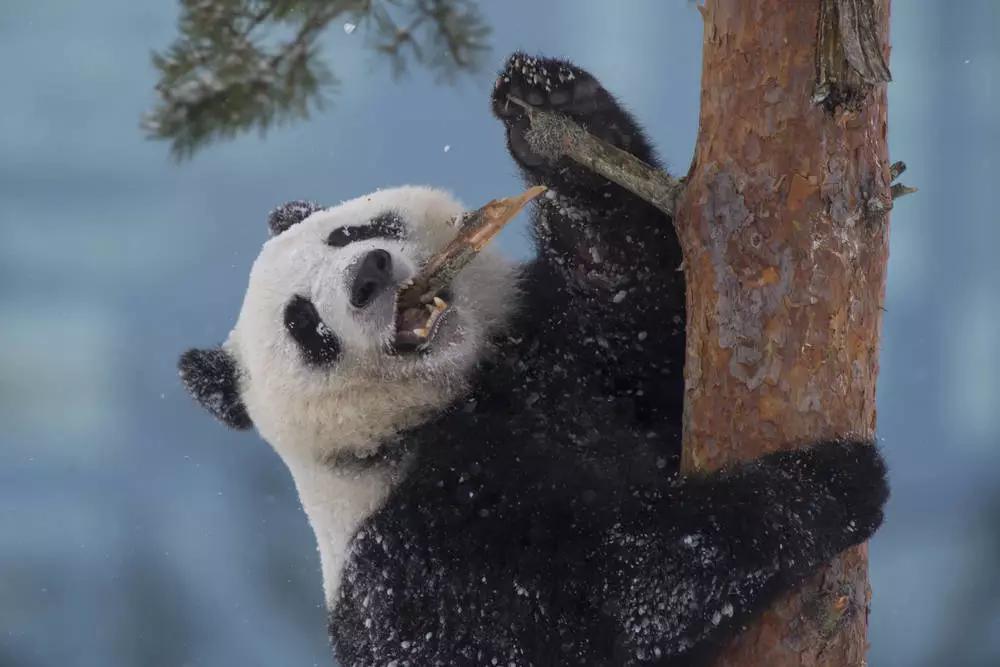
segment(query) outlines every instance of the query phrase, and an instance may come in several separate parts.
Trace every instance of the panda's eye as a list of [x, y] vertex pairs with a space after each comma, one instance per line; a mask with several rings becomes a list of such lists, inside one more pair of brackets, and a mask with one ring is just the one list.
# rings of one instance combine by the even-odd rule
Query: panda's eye
[[306, 363], [313, 366], [321, 366], [333, 364], [340, 356], [341, 348], [339, 339], [321, 319], [313, 303], [305, 297], [295, 296], [286, 306], [284, 312], [284, 326], [299, 348]]
[[401, 239], [405, 237], [405, 225], [400, 215], [392, 210], [381, 214], [373, 218], [367, 224], [345, 226], [333, 230], [326, 240], [327, 244], [333, 247], [343, 247], [351, 243], [376, 238], [386, 238]]

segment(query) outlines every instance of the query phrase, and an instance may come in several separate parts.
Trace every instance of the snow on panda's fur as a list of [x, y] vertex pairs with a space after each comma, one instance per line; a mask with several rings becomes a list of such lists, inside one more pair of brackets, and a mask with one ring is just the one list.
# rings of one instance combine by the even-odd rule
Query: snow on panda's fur
[[[306, 202], [289, 203], [270, 214], [271, 238], [265, 243], [252, 268], [244, 302], [233, 331], [220, 350], [192, 350], [181, 359], [182, 376], [212, 412], [235, 427], [254, 427], [279, 453], [292, 472], [305, 509], [318, 535], [328, 601], [335, 596], [347, 543], [360, 521], [380, 505], [399, 475], [399, 460], [358, 472], [354, 468], [378, 459], [380, 448], [393, 453], [388, 441], [441, 411], [467, 388], [470, 372], [487, 342], [488, 335], [505, 321], [515, 301], [515, 268], [487, 248], [451, 285], [451, 309], [427, 350], [419, 354], [390, 354], [396, 286], [405, 281], [431, 252], [447, 243], [457, 233], [452, 223], [464, 208], [445, 192], [421, 187], [402, 187], [378, 191], [325, 210]], [[219, 377], [210, 361], [229, 359], [232, 391], [221, 392], [211, 384]], [[379, 283], [371, 302], [360, 308], [351, 304], [352, 290], [366, 283]], [[365, 259], [385, 251], [390, 258], [383, 273], [364, 274]], [[238, 420], [226, 415], [224, 411], [240, 414]]]
[[509, 150], [530, 184], [544, 183], [552, 189], [536, 208], [533, 226], [539, 257], [525, 266], [512, 266], [487, 250], [456, 278], [426, 346], [413, 350], [394, 329], [395, 289], [456, 232], [450, 222], [462, 207], [441, 191], [412, 187], [383, 190], [327, 209], [296, 201], [271, 213], [272, 235], [255, 262], [237, 325], [221, 349], [187, 351], [179, 365], [186, 386], [212, 413], [235, 428], [255, 427], [288, 464], [319, 543], [333, 645], [342, 665], [419, 665], [694, 664], [705, 658], [768, 601], [843, 549], [867, 539], [880, 523], [887, 491], [884, 466], [874, 446], [836, 441], [777, 454], [711, 476], [677, 476], [682, 395], [684, 288], [679, 249], [670, 220], [624, 190], [571, 164], [545, 162], [524, 141], [527, 121], [506, 95], [561, 112], [653, 165], [657, 159], [635, 122], [589, 74], [565, 62], [514, 55], [496, 83], [492, 109], [507, 127]]

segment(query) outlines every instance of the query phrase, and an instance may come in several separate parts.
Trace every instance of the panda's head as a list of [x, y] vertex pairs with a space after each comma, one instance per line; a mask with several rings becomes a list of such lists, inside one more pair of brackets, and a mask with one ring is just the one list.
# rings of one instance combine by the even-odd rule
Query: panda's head
[[515, 280], [514, 267], [486, 249], [457, 276], [436, 306], [396, 318], [396, 291], [432, 253], [443, 247], [458, 232], [453, 222], [463, 209], [454, 199], [440, 191], [416, 186], [382, 190], [326, 209], [297, 201], [274, 210], [269, 219], [271, 234], [251, 269], [247, 292], [235, 327], [221, 348], [189, 351], [181, 357], [180, 373], [190, 393], [218, 418], [236, 429], [254, 426], [281, 455], [323, 459], [351, 453], [363, 456], [400, 429], [416, 424], [448, 405], [463, 390], [472, 367], [485, 350], [488, 337], [504, 324], [511, 307]]

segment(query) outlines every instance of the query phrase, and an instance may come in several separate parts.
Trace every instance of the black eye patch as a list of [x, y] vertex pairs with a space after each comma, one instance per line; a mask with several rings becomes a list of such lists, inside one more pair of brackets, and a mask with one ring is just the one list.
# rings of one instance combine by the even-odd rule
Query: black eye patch
[[333, 247], [343, 247], [351, 243], [376, 238], [384, 238], [401, 239], [405, 237], [405, 224], [398, 213], [389, 211], [372, 218], [368, 223], [361, 225], [344, 226], [334, 230], [327, 238], [327, 244]]
[[298, 346], [306, 363], [312, 366], [324, 366], [333, 364], [340, 358], [341, 346], [338, 338], [321, 319], [313, 303], [309, 299], [296, 295], [286, 306], [284, 312], [284, 326]]

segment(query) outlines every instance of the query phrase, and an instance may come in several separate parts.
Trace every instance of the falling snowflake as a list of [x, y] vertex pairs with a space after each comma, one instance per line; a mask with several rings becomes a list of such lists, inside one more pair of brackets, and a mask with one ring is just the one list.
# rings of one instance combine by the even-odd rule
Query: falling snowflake
[[344, 29], [345, 34], [350, 35], [356, 30], [357, 26], [356, 24], [349, 22], [345, 22], [343, 26], [343, 31]]

